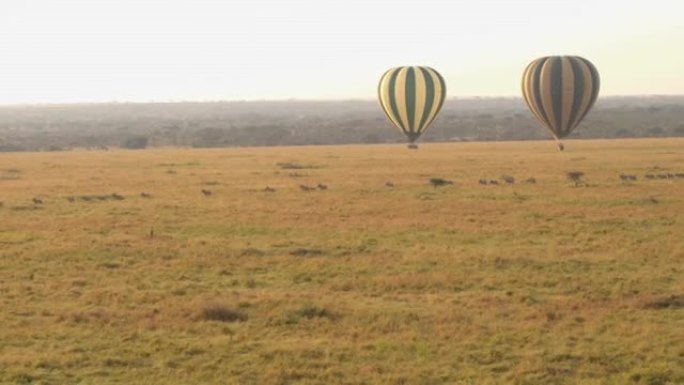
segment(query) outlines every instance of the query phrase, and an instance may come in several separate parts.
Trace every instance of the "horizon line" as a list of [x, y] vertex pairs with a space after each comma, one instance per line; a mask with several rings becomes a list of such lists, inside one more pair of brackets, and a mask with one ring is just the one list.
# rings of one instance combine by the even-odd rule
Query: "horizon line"
[[[0, 108], [15, 107], [38, 107], [61, 106], [94, 105], [123, 104], [208, 104], [231, 103], [275, 103], [298, 102], [319, 102], [323, 103], [346, 102], [362, 102], [377, 101], [377, 99], [368, 97], [360, 98], [294, 98], [252, 99], [227, 99], [223, 100], [219, 99], [211, 100], [159, 100], [137, 101], [126, 100], [122, 101], [117, 100], [103, 101], [76, 101], [54, 102], [30, 102], [8, 103], [0, 103]], [[599, 99], [604, 98], [644, 98], [667, 97], [684, 97], [684, 93], [654, 93], [652, 94], [616, 94], [599, 96]], [[446, 98], [446, 101], [463, 100], [494, 99], [522, 99], [521, 95], [502, 95], [496, 96], [490, 95], [482, 96], [475, 95], [471, 96], [454, 96]]]

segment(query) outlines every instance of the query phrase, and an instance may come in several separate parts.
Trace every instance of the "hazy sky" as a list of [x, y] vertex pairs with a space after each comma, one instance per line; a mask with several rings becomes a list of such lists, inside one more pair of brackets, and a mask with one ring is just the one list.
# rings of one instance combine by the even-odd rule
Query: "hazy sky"
[[552, 54], [576, 54], [593, 61], [602, 76], [601, 95], [658, 94], [684, 94], [684, 0], [412, 0], [0, 0], [0, 104], [53, 102], [224, 100], [282, 99], [375, 99], [377, 83], [384, 70], [397, 65], [430, 65], [439, 71], [447, 81], [448, 96], [518, 96], [523, 68], [535, 57]]

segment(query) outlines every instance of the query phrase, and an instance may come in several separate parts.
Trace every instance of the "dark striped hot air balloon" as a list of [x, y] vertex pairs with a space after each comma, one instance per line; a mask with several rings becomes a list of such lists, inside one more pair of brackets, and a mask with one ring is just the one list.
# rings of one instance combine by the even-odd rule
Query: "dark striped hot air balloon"
[[597, 99], [600, 84], [599, 75], [592, 63], [585, 59], [577, 56], [547, 56], [535, 60], [526, 67], [522, 80], [522, 94], [533, 115], [550, 130], [558, 142], [559, 149], [563, 151], [563, 146], [560, 140], [570, 134], [586, 115]]
[[444, 103], [446, 95], [446, 86], [444, 80], [440, 74], [430, 67], [416, 66], [405, 66], [390, 69], [381, 77], [378, 88], [379, 101], [389, 120], [407, 136], [409, 147], [413, 149], [417, 148], [415, 142], [427, 129], [434, 120]]

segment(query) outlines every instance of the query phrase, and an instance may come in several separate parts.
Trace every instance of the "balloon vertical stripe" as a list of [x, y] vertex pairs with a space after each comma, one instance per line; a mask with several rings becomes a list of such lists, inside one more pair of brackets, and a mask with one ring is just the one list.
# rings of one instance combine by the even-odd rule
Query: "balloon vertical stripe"
[[418, 126], [421, 130], [429, 124], [428, 119], [430, 118], [435, 99], [435, 87], [433, 79], [430, 73], [424, 68], [420, 68], [420, 72], [424, 80], [424, 97], [425, 103], [421, 103], [423, 110], [420, 122], [419, 122]]
[[446, 84], [443, 78], [438, 72], [431, 68], [427, 67], [427, 69], [431, 74], [433, 78], [433, 82], [435, 85], [436, 92], [438, 93], [439, 97], [438, 101], [435, 103], [433, 105], [429, 119], [425, 127], [421, 128], [424, 130], [433, 122], [437, 115], [437, 114], [442, 107], [446, 99]]
[[379, 90], [380, 94], [380, 99], [384, 110], [389, 119], [398, 127], [403, 130], [402, 124], [398, 117], [399, 116], [398, 109], [394, 95], [395, 80], [398, 73], [398, 69], [392, 69], [386, 73], [381, 82]]
[[522, 91], [524, 99], [533, 115], [544, 125], [549, 129], [557, 140], [570, 134], [586, 115], [597, 99], [599, 90], [599, 77], [598, 72], [588, 60], [575, 56], [551, 56], [537, 59], [530, 63], [524, 71], [522, 79]]
[[574, 119], [571, 117], [577, 117], [581, 108], [582, 101], [585, 97], [587, 89], [585, 81], [587, 75], [581, 65], [576, 58], [572, 58], [569, 60], [573, 61], [572, 70], [573, 68], [573, 73], [574, 85], [576, 92], [574, 92], [572, 109], [570, 114], [569, 121], [567, 127], [571, 127], [575, 124], [576, 118]]
[[561, 95], [561, 100], [560, 123], [563, 130], [565, 131], [569, 125], [574, 99], [574, 74], [573, 67], [567, 57], [561, 57], [561, 80], [566, 84], [562, 84], [560, 89]]
[[553, 60], [547, 60], [542, 67], [540, 82], [540, 90], [542, 97], [542, 110], [549, 122], [560, 129], [560, 125], [555, 106], [557, 98], [553, 95], [559, 91], [561, 84], [560, 85], [561, 80], [558, 69]]
[[409, 67], [406, 71], [405, 85], [406, 109], [406, 121], [408, 125], [409, 132], [413, 135], [420, 128], [415, 125], [414, 120], [415, 111], [416, 107], [416, 92], [417, 88], [414, 67]]
[[535, 66], [539, 59], [530, 64], [525, 71], [523, 78], [523, 96], [533, 115], [544, 125], [548, 125], [548, 123], [537, 107], [539, 103], [538, 100], [540, 100], [539, 91], [532, 88], [532, 84], [537, 84], [540, 70], [540, 66]]
[[585, 98], [590, 100], [587, 103], [588, 106], [578, 118], [578, 122], [582, 120], [596, 101], [598, 97], [598, 93], [600, 86], [600, 80], [598, 72], [594, 66], [587, 60], [583, 58], [578, 58], [582, 63], [583, 66], [588, 72], [590, 76], [587, 77], [587, 81], [585, 81], [586, 88], [585, 89]]
[[425, 132], [436, 117], [442, 106], [446, 97], [446, 88], [444, 80], [434, 69], [427, 67], [410, 66], [412, 67], [398, 67], [386, 71], [381, 78], [378, 87], [378, 95], [381, 106], [391, 122], [407, 136], [409, 142], [413, 143], [421, 134]]
[[425, 114], [425, 110], [427, 106], [427, 93], [426, 80], [424, 75], [422, 71], [416, 69], [415, 73], [416, 89], [415, 100], [425, 100], [425, 103], [414, 103], [415, 107], [413, 110], [413, 118], [411, 123], [414, 127], [418, 127], [419, 132], [422, 126], [422, 121]]
[[410, 127], [407, 119], [406, 92], [406, 79], [407, 73], [406, 68], [401, 68], [398, 72], [395, 79], [394, 88], [394, 102], [397, 108], [398, 113], [397, 117], [401, 124], [401, 129], [405, 132], [410, 132], [409, 127]]

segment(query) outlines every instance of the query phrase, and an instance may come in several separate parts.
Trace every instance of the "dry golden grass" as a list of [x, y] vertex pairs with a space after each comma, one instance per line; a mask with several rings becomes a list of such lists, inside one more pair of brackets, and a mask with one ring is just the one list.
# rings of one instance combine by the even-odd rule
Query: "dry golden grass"
[[[170, 384], [683, 384], [684, 372], [684, 178], [644, 179], [644, 174], [684, 174], [684, 139], [569, 142], [561, 154], [551, 142], [425, 144], [416, 152], [401, 146], [360, 146], [86, 152], [0, 154], [0, 383]], [[582, 170], [584, 184], [576, 187], [566, 173]], [[435, 188], [428, 181], [434, 177], [455, 181], [453, 185]], [[498, 180], [498, 185], [479, 185], [478, 179]], [[637, 181], [621, 181], [622, 173], [638, 176]], [[328, 186], [305, 192], [298, 186]], [[502, 176], [514, 176], [515, 184], [504, 183]]]

